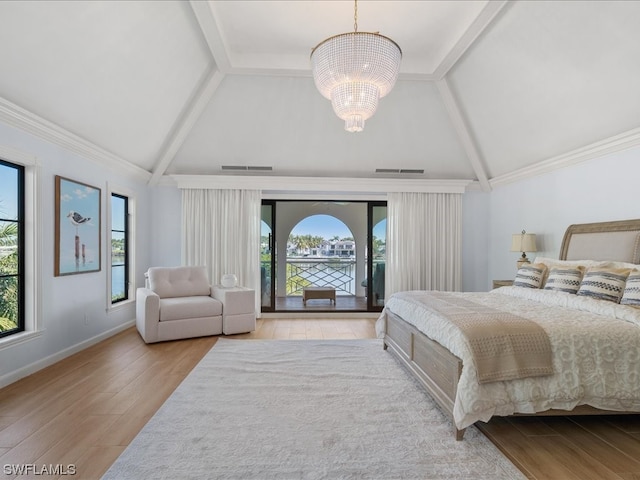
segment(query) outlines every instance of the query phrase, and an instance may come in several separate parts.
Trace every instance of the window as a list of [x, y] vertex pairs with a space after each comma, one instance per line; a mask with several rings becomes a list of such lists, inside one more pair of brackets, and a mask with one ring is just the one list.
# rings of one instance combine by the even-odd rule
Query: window
[[0, 160], [0, 338], [26, 330], [25, 329], [25, 254], [24, 226], [25, 222], [24, 205], [24, 167]]
[[111, 196], [111, 284], [111, 303], [115, 304], [129, 299], [129, 287], [130, 263], [129, 246], [130, 242], [129, 227], [129, 198], [123, 195], [112, 193]]

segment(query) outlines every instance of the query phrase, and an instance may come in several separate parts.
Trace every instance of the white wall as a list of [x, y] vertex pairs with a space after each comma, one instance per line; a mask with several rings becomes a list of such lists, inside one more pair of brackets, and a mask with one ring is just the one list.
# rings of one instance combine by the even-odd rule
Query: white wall
[[486, 275], [489, 263], [488, 246], [490, 209], [490, 193], [478, 192], [467, 192], [462, 197], [462, 291], [486, 291], [491, 288]]
[[[101, 337], [131, 324], [136, 315], [134, 301], [115, 309], [107, 310], [108, 301], [106, 253], [108, 249], [106, 216], [108, 200], [107, 194], [108, 188], [120, 188], [134, 193], [138, 220], [150, 217], [150, 207], [146, 182], [125, 177], [114, 169], [110, 169], [13, 128], [0, 124], [0, 145], [4, 151], [17, 151], [29, 156], [35, 156], [40, 164], [42, 261], [41, 266], [41, 315], [42, 335], [19, 344], [3, 347], [0, 341], [0, 385], [6, 384], [90, 343]], [[101, 270], [96, 272], [58, 277], [54, 277], [54, 227], [55, 219], [54, 180], [55, 174], [101, 188], [102, 247]], [[142, 225], [136, 224], [136, 283], [143, 281], [143, 273], [149, 263], [149, 256], [144, 246], [149, 244], [149, 231]]]
[[[106, 232], [103, 222], [103, 266], [101, 272], [61, 277], [53, 276], [54, 230], [54, 175], [60, 175], [101, 188], [103, 192], [102, 216], [106, 218], [105, 192], [108, 186], [115, 186], [135, 192], [137, 205], [136, 240], [136, 286], [143, 286], [144, 272], [152, 265], [181, 265], [181, 193], [177, 187], [148, 187], [145, 181], [128, 177], [118, 170], [105, 167], [15, 129], [0, 124], [0, 146], [36, 156], [41, 165], [42, 223], [42, 315], [43, 335], [27, 342], [0, 350], [0, 386], [15, 379], [119, 329], [131, 324], [135, 316], [133, 303], [111, 312], [106, 309]], [[637, 182], [640, 177], [640, 146], [550, 173], [497, 188], [488, 193], [468, 192], [463, 195], [463, 222], [462, 283], [464, 291], [481, 291], [490, 289], [492, 279], [509, 279], [515, 276], [515, 262], [520, 254], [509, 252], [511, 235], [524, 229], [538, 236], [538, 255], [557, 257], [564, 232], [568, 224], [635, 218], [640, 218], [640, 189]]]
[[150, 217], [142, 220], [147, 222], [146, 227], [150, 233], [150, 243], [145, 247], [149, 250], [150, 258], [149, 266], [182, 266], [181, 255], [182, 205], [181, 190], [174, 186], [159, 186], [150, 189], [152, 209]]
[[564, 231], [570, 224], [640, 218], [640, 146], [522, 181], [497, 188], [490, 195], [490, 216], [488, 233], [489, 257], [488, 282], [492, 279], [512, 279], [516, 272], [516, 264], [519, 254], [510, 252], [511, 235], [524, 229], [537, 235], [537, 253], [527, 255], [532, 262], [536, 255], [558, 258]]

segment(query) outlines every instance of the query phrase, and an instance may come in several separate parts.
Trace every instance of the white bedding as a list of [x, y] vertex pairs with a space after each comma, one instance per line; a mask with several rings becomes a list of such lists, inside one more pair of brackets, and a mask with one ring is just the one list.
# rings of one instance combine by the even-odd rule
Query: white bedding
[[376, 326], [378, 336], [384, 336], [386, 310], [390, 310], [448, 349], [464, 362], [454, 407], [454, 420], [457, 428], [462, 429], [479, 420], [487, 421], [494, 415], [502, 416], [517, 413], [535, 413], [553, 408], [571, 410], [576, 406], [584, 404], [603, 409], [622, 411], [640, 411], [640, 309], [561, 292], [515, 287], [503, 287], [487, 293], [451, 293], [483, 305], [510, 312], [537, 322], [549, 335], [553, 353], [554, 375], [491, 383], [479, 384], [469, 348], [457, 327], [443, 319], [415, 300], [425, 293], [418, 291], [396, 293], [389, 298]]

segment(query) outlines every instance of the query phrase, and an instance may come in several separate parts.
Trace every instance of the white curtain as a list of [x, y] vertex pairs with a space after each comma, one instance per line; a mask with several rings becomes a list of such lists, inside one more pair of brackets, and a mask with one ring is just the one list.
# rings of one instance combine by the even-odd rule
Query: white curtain
[[238, 279], [238, 285], [256, 289], [256, 312], [260, 313], [260, 231], [261, 193], [257, 190], [189, 189], [182, 189], [182, 265], [203, 265], [207, 267], [211, 284], [219, 284], [223, 274], [236, 274]]
[[459, 291], [461, 287], [461, 209], [462, 201], [461, 194], [445, 193], [388, 193], [387, 241], [386, 248], [387, 263], [385, 284], [388, 296], [396, 292], [410, 290], [428, 290]]

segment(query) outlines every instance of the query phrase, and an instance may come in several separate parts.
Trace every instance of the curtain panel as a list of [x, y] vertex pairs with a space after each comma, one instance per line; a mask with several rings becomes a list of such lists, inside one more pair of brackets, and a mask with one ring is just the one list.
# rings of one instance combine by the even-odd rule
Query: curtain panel
[[410, 290], [428, 290], [459, 291], [461, 287], [461, 240], [462, 218], [461, 212], [462, 198], [461, 194], [445, 193], [389, 193], [387, 197], [387, 255], [386, 286], [388, 295], [396, 292]]
[[260, 228], [261, 192], [257, 190], [191, 189], [182, 189], [182, 265], [203, 265], [207, 267], [211, 284], [219, 284], [224, 273], [237, 275], [239, 285], [254, 289], [256, 293], [256, 312], [260, 316]]

